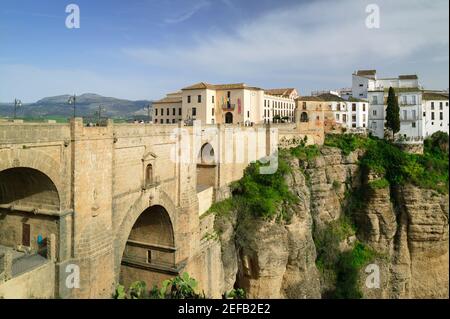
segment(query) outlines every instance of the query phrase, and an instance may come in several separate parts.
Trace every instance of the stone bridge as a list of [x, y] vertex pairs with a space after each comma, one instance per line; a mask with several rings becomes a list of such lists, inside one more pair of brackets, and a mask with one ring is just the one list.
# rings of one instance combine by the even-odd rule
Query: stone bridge
[[[323, 140], [323, 130], [297, 127], [293, 125], [240, 128], [229, 126], [188, 127], [179, 125], [114, 124], [111, 120], [103, 127], [86, 127], [80, 117], [66, 124], [42, 123], [0, 122], [0, 248], [31, 256], [35, 255], [52, 256], [43, 279], [37, 274], [33, 275], [36, 294], [39, 294], [39, 285], [48, 287], [48, 294], [42, 297], [85, 298], [110, 297], [119, 282], [127, 285], [136, 280], [145, 280], [150, 286], [185, 271], [198, 280], [207, 295], [214, 297], [221, 296], [222, 268], [220, 261], [220, 246], [217, 242], [205, 239], [212, 230], [212, 221], [204, 213], [213, 202], [229, 196], [228, 184], [240, 178], [249, 162], [271, 154], [280, 141], [287, 143], [294, 138], [302, 138], [307, 134], [309, 142], [316, 143]], [[22, 276], [13, 272], [2, 279], [2, 267], [0, 264], [0, 296], [3, 284], [14, 290], [24, 286]], [[79, 286], [75, 279], [79, 268]]]

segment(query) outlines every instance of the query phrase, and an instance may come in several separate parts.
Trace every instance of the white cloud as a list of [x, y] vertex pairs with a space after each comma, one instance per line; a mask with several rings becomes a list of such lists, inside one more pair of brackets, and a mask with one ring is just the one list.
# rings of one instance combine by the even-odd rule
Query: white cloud
[[[350, 72], [357, 68], [372, 67], [380, 70], [397, 60], [397, 66], [384, 71], [388, 73], [403, 69], [408, 59], [420, 54], [435, 63], [448, 53], [448, 0], [429, 1], [419, 0], [376, 1], [381, 10], [381, 29], [366, 29], [365, 22], [367, 15], [365, 8], [370, 2], [347, 0], [343, 1], [316, 1], [306, 4], [300, 4], [266, 13], [258, 18], [238, 25], [232, 33], [207, 33], [198, 35], [190, 41], [162, 48], [127, 48], [123, 51], [129, 56], [145, 64], [164, 68], [169, 72], [179, 71], [195, 75], [200, 79], [203, 75], [210, 78], [249, 79], [256, 81], [282, 73], [285, 77], [298, 80], [314, 74], [337, 79], [340, 71], [346, 70], [347, 79], [343, 86], [349, 83]], [[446, 73], [441, 78], [448, 78], [448, 71], [441, 71]], [[448, 82], [442, 86], [448, 86]]]
[[199, 2], [198, 2], [194, 5], [187, 11], [177, 16], [171, 18], [167, 18], [163, 21], [167, 24], [174, 24], [183, 22], [189, 19], [202, 9], [209, 6], [211, 4], [207, 1], [203, 0]]

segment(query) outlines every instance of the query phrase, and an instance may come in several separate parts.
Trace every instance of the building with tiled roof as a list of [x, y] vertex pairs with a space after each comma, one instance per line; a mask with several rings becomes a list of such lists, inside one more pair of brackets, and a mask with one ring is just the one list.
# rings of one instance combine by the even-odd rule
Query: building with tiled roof
[[295, 104], [294, 98], [298, 96], [297, 91], [292, 88], [274, 89], [266, 90], [243, 83], [219, 84], [213, 84], [205, 82], [201, 82], [182, 88], [180, 92], [165, 97], [154, 104], [154, 124], [172, 124], [181, 121], [191, 124], [193, 120], [199, 120], [204, 124], [236, 124], [249, 125], [261, 123], [284, 122], [292, 122], [294, 118]]

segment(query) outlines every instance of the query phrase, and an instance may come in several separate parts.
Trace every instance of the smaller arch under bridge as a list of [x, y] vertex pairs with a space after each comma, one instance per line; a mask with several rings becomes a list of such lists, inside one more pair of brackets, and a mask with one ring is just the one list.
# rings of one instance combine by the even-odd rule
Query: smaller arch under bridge
[[[23, 297], [32, 292], [35, 297], [89, 298], [110, 297], [118, 283], [128, 284], [137, 280], [145, 280], [149, 288], [165, 279], [186, 271], [196, 278], [208, 296], [220, 296], [222, 277], [219, 243], [205, 239], [213, 230], [213, 216], [199, 218], [212, 202], [229, 196], [228, 184], [241, 177], [248, 163], [268, 154], [268, 148], [274, 144], [270, 127], [259, 127], [266, 133], [259, 137], [237, 135], [230, 125], [208, 126], [197, 132], [195, 127], [176, 125], [155, 125], [113, 124], [111, 120], [104, 127], [86, 127], [80, 117], [66, 124], [40, 123], [0, 122], [0, 256], [12, 256], [13, 261], [0, 266], [0, 297], [4, 287], [20, 281], [24, 272], [40, 272], [46, 267], [28, 267], [20, 257], [34, 256], [54, 269], [44, 282], [27, 282]], [[197, 145], [187, 152], [192, 161], [186, 162], [177, 157], [186, 144]], [[79, 283], [73, 287], [65, 283], [74, 270], [79, 269]], [[243, 146], [245, 155], [240, 160], [238, 148]], [[240, 128], [236, 131], [255, 130], [256, 126], [252, 128]], [[299, 133], [285, 131], [284, 137]], [[46, 295], [40, 295], [45, 287]]]

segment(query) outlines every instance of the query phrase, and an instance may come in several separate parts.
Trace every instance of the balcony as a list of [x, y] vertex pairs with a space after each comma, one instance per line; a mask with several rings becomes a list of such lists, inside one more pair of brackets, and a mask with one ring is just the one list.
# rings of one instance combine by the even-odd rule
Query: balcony
[[225, 104], [222, 104], [222, 109], [226, 111], [234, 111], [236, 107], [236, 104], [227, 103], [223, 103]]

